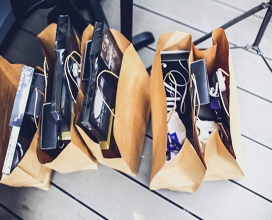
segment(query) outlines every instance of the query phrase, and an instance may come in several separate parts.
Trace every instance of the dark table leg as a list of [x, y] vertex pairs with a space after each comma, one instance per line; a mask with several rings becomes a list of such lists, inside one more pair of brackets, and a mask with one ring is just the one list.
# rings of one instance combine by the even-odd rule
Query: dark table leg
[[133, 0], [121, 0], [120, 4], [121, 14], [121, 32], [128, 40], [132, 42], [136, 50], [138, 50], [148, 45], [149, 44], [154, 42], [155, 40], [152, 33], [150, 32], [144, 32], [132, 37], [133, 17]]
[[133, 15], [133, 0], [121, 0], [120, 4], [121, 18], [121, 32], [130, 42], [132, 39], [132, 33]]

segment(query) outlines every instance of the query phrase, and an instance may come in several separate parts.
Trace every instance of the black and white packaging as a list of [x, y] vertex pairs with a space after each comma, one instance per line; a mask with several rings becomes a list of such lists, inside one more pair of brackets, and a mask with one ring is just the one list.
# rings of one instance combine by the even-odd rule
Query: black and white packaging
[[[32, 83], [33, 76], [34, 72], [34, 68], [27, 66], [23, 66], [15, 98], [11, 115], [10, 119], [9, 126], [11, 130], [11, 133], [6, 154], [2, 171], [2, 173], [6, 174], [10, 174], [10, 173], [16, 166], [23, 156], [25, 152], [27, 147], [29, 146], [26, 139], [32, 135], [33, 131], [33, 126], [28, 124], [31, 123], [31, 119], [26, 117], [25, 114], [27, 104]], [[27, 124], [25, 126], [27, 130], [23, 131], [26, 137], [20, 137], [22, 132], [21, 128], [23, 124]], [[35, 127], [34, 123], [33, 124]]]

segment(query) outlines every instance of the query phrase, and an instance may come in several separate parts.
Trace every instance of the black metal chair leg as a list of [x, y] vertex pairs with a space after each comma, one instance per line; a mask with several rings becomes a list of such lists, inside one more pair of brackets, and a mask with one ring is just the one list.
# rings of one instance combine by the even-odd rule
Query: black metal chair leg
[[[261, 56], [265, 63], [268, 67], [271, 72], [272, 72], [272, 68], [267, 61], [265, 57], [259, 48], [259, 45], [270, 21], [272, 16], [272, 0], [271, 0], [267, 3], [264, 3], [264, 2], [257, 6], [247, 11], [241, 15], [235, 18], [221, 26], [220, 27], [224, 29], [226, 29], [245, 19], [258, 12], [264, 9], [267, 9], [267, 11], [264, 18], [260, 28], [258, 32], [254, 42], [253, 45], [248, 45], [244, 47], [238, 46], [233, 47], [230, 49], [242, 48], [247, 50], [251, 49], [257, 52], [257, 54]], [[212, 32], [211, 32], [198, 39], [193, 42], [196, 45], [204, 41], [212, 36]]]

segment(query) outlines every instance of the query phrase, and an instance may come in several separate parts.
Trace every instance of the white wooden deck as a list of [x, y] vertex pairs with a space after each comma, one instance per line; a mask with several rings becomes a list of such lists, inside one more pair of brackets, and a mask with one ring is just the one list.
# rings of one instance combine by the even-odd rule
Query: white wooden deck
[[[177, 192], [166, 190], [149, 191], [149, 186], [152, 150], [151, 127], [148, 129], [138, 174], [133, 178], [100, 164], [99, 169], [66, 174], [53, 173], [50, 190], [47, 192], [33, 188], [14, 188], [0, 184], [0, 219], [87, 219], [133, 219], [137, 220], [180, 219], [215, 219], [238, 220], [259, 219], [267, 220], [272, 219], [272, 103], [272, 75], [260, 56], [253, 52], [242, 49], [231, 50], [237, 82], [241, 113], [242, 137], [242, 146], [246, 178], [239, 180], [229, 180], [209, 182], [204, 182], [195, 194]], [[134, 34], [149, 30], [154, 34], [156, 42], [143, 49], [139, 53], [146, 68], [152, 64], [158, 38], [163, 33], [175, 30], [191, 33], [195, 40], [249, 9], [261, 3], [261, 1], [223, 0], [134, 0]], [[44, 15], [47, 10], [40, 10], [21, 25], [17, 24], [17, 28], [10, 40], [2, 49], [0, 54], [14, 62], [32, 65], [41, 65], [42, 55], [38, 44], [33, 43], [36, 35], [45, 27]], [[238, 45], [243, 46], [253, 43], [265, 13], [263, 11], [226, 30], [227, 37], [231, 45]], [[119, 0], [102, 0], [101, 2], [111, 28], [119, 30]], [[272, 22], [271, 20], [261, 42], [260, 47], [272, 67]], [[206, 47], [211, 45], [211, 38], [203, 43], [198, 47]], [[41, 22], [32, 22], [34, 18], [39, 18]]]

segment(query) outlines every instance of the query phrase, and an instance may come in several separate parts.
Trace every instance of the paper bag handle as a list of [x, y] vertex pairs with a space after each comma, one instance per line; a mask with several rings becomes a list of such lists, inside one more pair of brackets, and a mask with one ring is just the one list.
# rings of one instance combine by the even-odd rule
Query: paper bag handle
[[[230, 115], [225, 105], [225, 103], [223, 99], [221, 91], [219, 91], [220, 98], [223, 104], [224, 109], [226, 113], [228, 116], [229, 118], [230, 116]], [[216, 72], [216, 73], [218, 77], [218, 72], [220, 72], [224, 74], [228, 77], [229, 77], [229, 74], [225, 71], [223, 69], [219, 68]], [[219, 87], [221, 87], [220, 84], [221, 83], [219, 79], [218, 82], [217, 87], [221, 88]]]
[[115, 116], [115, 115], [105, 100], [101, 92], [98, 84], [98, 80], [101, 75], [106, 72], [107, 73], [111, 74], [112, 75], [118, 79], [119, 79], [119, 76], [112, 72], [108, 70], [103, 70], [98, 74], [96, 82], [97, 89], [98, 87], [98, 92], [102, 99], [104, 103], [113, 116], [114, 118]]
[[[195, 75], [196, 74], [192, 73], [190, 79], [191, 91], [192, 89], [192, 85], [194, 85], [195, 89], [194, 88], [193, 100], [194, 98], [193, 103], [194, 103], [193, 106], [193, 112], [195, 112], [195, 106], [196, 108], [195, 102], [196, 104], [196, 100], [197, 98], [197, 102], [200, 103], [199, 92], [198, 94], [197, 84], [196, 80]], [[194, 125], [196, 125], [196, 121], [198, 117], [200, 110], [200, 105], [198, 105], [197, 111], [196, 115], [194, 119]]]
[[170, 120], [176, 108], [176, 104], [177, 92], [177, 84], [176, 80], [174, 76], [171, 72], [168, 72], [165, 76], [163, 80], [165, 82], [166, 79], [169, 74], [173, 79], [175, 86], [175, 92], [174, 101], [174, 105], [170, 115], [168, 119], [167, 120], [167, 125]]
[[46, 70], [49, 70], [48, 64], [45, 56], [44, 59], [43, 68], [44, 72], [43, 70], [45, 81], [45, 89], [44, 94], [37, 86], [35, 89], [35, 96], [34, 111], [34, 122], [37, 129], [38, 127], [36, 116], [37, 101], [38, 97], [38, 92], [42, 95], [44, 96], [44, 103], [46, 100], [47, 84], [47, 75]]
[[[73, 51], [66, 57], [64, 65], [64, 70], [68, 86], [70, 93], [71, 96], [75, 104], [76, 104], [76, 101], [72, 93], [69, 80], [68, 79], [68, 75], [69, 73], [69, 75], [72, 80], [77, 87], [78, 89], [79, 92], [80, 90], [80, 89], [77, 82], [76, 82], [72, 76], [71, 72], [69, 68], [68, 63], [69, 59], [73, 59], [73, 60], [78, 66], [79, 67], [82, 65], [75, 59], [73, 55], [76, 54], [82, 61], [82, 58], [80, 54], [76, 51]], [[82, 70], [79, 68], [78, 72], [79, 72]], [[67, 74], [67, 70], [65, 69], [68, 69], [68, 73], [68, 74]]]

